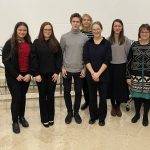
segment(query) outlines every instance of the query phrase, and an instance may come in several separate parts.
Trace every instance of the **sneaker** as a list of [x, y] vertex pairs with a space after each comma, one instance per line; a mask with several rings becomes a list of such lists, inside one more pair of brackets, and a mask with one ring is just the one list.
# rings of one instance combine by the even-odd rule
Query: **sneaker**
[[74, 117], [75, 121], [77, 124], [81, 124], [82, 120], [79, 114], [80, 113], [74, 113]]
[[29, 128], [29, 123], [27, 121], [24, 117], [20, 117], [22, 118], [19, 118], [19, 122], [23, 125], [22, 126], [27, 128], [28, 126]]
[[65, 120], [65, 121], [66, 124], [70, 124], [72, 120], [73, 116], [73, 113], [71, 112], [69, 112], [66, 117]]
[[20, 128], [18, 122], [13, 122], [12, 126], [13, 132], [17, 134], [20, 133]]

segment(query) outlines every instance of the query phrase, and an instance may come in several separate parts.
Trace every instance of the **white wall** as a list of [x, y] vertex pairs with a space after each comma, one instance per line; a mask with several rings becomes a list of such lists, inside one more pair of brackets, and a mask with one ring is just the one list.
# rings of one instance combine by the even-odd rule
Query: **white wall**
[[137, 40], [138, 27], [143, 23], [150, 23], [150, 0], [0, 0], [0, 46], [2, 46], [5, 42], [11, 35], [16, 22], [21, 21], [25, 21], [29, 26], [31, 36], [33, 41], [38, 34], [41, 23], [45, 21], [49, 21], [53, 24], [55, 33], [57, 38], [60, 39], [60, 36], [64, 33], [71, 29], [70, 28], [69, 18], [72, 13], [77, 12], [81, 14], [85, 13], [89, 13], [93, 18], [94, 21], [98, 20], [102, 22], [104, 29], [103, 36], [107, 37], [110, 33], [111, 26], [113, 19], [119, 18], [123, 20], [125, 28], [125, 34], [131, 39]]

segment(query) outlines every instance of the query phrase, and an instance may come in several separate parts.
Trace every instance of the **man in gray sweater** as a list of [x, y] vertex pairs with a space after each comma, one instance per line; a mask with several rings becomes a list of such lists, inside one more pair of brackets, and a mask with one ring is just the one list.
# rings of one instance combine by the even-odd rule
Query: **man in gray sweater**
[[[72, 120], [73, 116], [74, 116], [76, 123], [80, 124], [82, 121], [82, 120], [79, 114], [79, 110], [81, 101], [82, 93], [82, 79], [85, 75], [83, 60], [83, 55], [82, 57], [83, 51], [83, 47], [85, 43], [88, 39], [88, 37], [80, 31], [80, 26], [82, 21], [82, 17], [77, 13], [75, 13], [71, 15], [70, 19], [71, 27], [72, 25], [71, 31], [67, 32], [66, 34], [62, 35], [60, 42], [61, 47], [63, 52], [63, 62], [62, 71], [64, 90], [64, 96], [65, 102], [67, 109], [68, 114], [67, 115], [65, 119], [65, 123], [68, 124], [70, 124]], [[75, 97], [74, 105], [72, 108], [72, 103], [71, 96], [70, 91], [71, 93], [72, 78], [74, 79], [74, 83]]]

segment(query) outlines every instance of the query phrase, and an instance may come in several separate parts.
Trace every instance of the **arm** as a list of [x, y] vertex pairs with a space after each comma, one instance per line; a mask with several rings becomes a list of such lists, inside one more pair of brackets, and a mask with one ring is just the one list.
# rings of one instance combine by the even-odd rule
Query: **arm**
[[13, 65], [12, 62], [11, 58], [9, 57], [11, 49], [11, 42], [9, 39], [5, 44], [2, 50], [2, 61], [5, 67], [5, 70], [9, 73], [14, 77], [17, 78], [19, 75], [19, 73]]

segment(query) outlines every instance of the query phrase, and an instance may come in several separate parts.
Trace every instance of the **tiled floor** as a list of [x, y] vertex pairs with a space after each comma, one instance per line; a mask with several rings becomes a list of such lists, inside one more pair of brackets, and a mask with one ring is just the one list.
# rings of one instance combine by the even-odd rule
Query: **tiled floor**
[[44, 128], [40, 122], [39, 115], [38, 100], [28, 100], [27, 104], [26, 113], [26, 117], [30, 124], [30, 127], [26, 129], [21, 126], [21, 133], [16, 135], [12, 132], [11, 125], [10, 103], [11, 102], [5, 101], [0, 101], [0, 150], [150, 150], [150, 124], [147, 128], [142, 126], [142, 118], [138, 123], [134, 124], [130, 123], [131, 118], [133, 115], [133, 108], [128, 113], [125, 109], [125, 105], [122, 105], [123, 115], [121, 118], [115, 117], [110, 116], [110, 103], [108, 103], [108, 113], [106, 121], [106, 125], [104, 127], [100, 127], [97, 122], [93, 125], [89, 125], [88, 122], [89, 118], [88, 109], [84, 111], [80, 111], [81, 116], [83, 120], [81, 125], [76, 124], [74, 120], [69, 126], [64, 123], [65, 114], [66, 116], [66, 111], [63, 98], [56, 98], [56, 108], [55, 125], [49, 128]]

